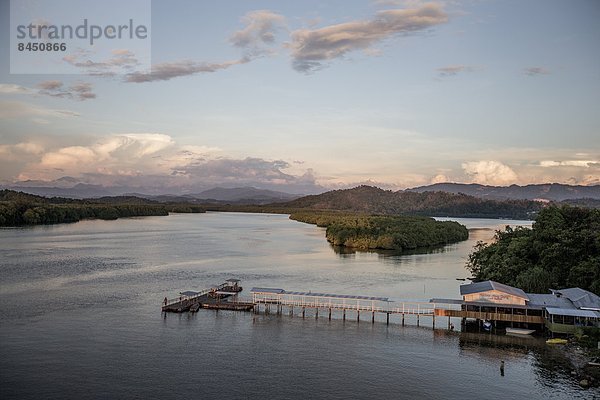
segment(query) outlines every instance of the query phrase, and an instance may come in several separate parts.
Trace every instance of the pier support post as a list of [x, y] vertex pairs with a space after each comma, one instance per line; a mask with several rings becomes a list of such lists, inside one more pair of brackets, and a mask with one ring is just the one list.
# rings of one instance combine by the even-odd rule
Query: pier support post
[[402, 314], [402, 326], [405, 326], [405, 314]]
[[305, 318], [305, 307], [303, 307], [302, 310], [302, 318]]
[[420, 326], [420, 321], [419, 314], [417, 314], [417, 326]]
[[293, 306], [291, 306], [289, 312], [290, 317], [293, 317]]
[[343, 312], [343, 320], [345, 323], [346, 317], [346, 310], [344, 307]]
[[451, 323], [451, 318], [452, 317], [448, 316], [448, 328], [450, 331]]
[[386, 313], [386, 325], [390, 325], [389, 324], [390, 313], [388, 313], [390, 312]]
[[357, 322], [360, 322], [360, 310], [357, 310]]
[[331, 322], [331, 314], [332, 312], [330, 307], [329, 310], [328, 318]]
[[433, 315], [432, 318], [432, 328], [435, 329], [435, 315]]
[[319, 313], [319, 309], [317, 306], [316, 310], [315, 319], [318, 319]]
[[372, 315], [372, 324], [374, 324], [375, 320], [375, 313], [373, 310]]

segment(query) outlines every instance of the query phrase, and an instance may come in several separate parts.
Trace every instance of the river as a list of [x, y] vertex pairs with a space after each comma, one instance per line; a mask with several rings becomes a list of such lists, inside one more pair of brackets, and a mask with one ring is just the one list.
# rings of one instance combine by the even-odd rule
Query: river
[[[323, 229], [290, 220], [284, 215], [230, 213], [207, 213], [124, 219], [0, 230], [0, 398], [5, 399], [123, 398], [174, 399], [222, 396], [233, 399], [290, 399], [445, 398], [559, 399], [586, 398], [600, 393], [582, 389], [569, 376], [568, 362], [540, 339], [509, 339], [495, 335], [449, 332], [442, 323], [433, 330], [424, 322], [420, 327], [380, 322], [320, 319], [232, 312], [202, 310], [195, 314], [160, 314], [161, 300], [185, 290], [199, 290], [233, 277], [241, 279], [246, 297], [251, 286], [278, 287], [290, 290], [378, 296], [400, 299], [459, 298], [459, 279], [470, 276], [464, 266], [471, 248], [479, 240], [487, 241], [504, 225], [531, 225], [528, 221], [457, 219], [471, 229], [469, 240], [421, 254], [409, 255], [369, 252], [338, 252], [326, 242]], [[505, 361], [505, 376], [500, 376], [500, 360]]]

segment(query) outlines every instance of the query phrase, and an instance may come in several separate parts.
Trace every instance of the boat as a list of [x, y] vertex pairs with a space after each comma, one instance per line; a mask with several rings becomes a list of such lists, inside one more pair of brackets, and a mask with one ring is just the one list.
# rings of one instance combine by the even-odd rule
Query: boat
[[534, 329], [530, 329], [514, 328], [507, 327], [506, 330], [506, 334], [510, 335], [514, 335], [525, 336], [533, 334], [535, 331]]
[[195, 303], [190, 307], [189, 311], [192, 312], [196, 312], [198, 311], [200, 307], [200, 303]]
[[491, 331], [492, 327], [492, 323], [490, 321], [486, 320], [483, 323], [483, 329], [486, 331]]
[[555, 338], [551, 338], [553, 339], [549, 339], [545, 342], [548, 344], [567, 344], [568, 342], [568, 340], [567, 339]]

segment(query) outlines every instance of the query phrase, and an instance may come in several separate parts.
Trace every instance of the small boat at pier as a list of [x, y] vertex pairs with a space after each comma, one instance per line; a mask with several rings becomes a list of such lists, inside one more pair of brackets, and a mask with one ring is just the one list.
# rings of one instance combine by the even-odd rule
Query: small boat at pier
[[551, 338], [553, 339], [549, 339], [545, 342], [548, 344], [567, 344], [568, 342], [568, 340], [567, 339], [557, 338]]
[[510, 335], [527, 336], [532, 334], [536, 331], [534, 329], [530, 329], [514, 328], [507, 327], [506, 330], [506, 334]]

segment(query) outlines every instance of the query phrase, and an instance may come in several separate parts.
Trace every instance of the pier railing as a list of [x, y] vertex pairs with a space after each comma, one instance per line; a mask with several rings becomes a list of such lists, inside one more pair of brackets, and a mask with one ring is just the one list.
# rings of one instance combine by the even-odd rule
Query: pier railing
[[424, 315], [434, 316], [435, 304], [428, 302], [402, 302], [400, 303], [378, 299], [371, 300], [362, 298], [358, 299], [350, 298], [330, 297], [326, 295], [293, 295], [284, 293], [280, 294], [260, 293], [253, 293], [253, 303], [260, 304], [291, 307], [331, 309], [374, 312], [378, 313]]
[[163, 306], [171, 306], [175, 304], [180, 303], [184, 301], [192, 301], [196, 299], [207, 295], [212, 292], [221, 290], [227, 286], [227, 283], [224, 283], [217, 286], [213, 287], [197, 292], [193, 295], [189, 296], [183, 294], [176, 298], [168, 299], [166, 303], [163, 302]]

